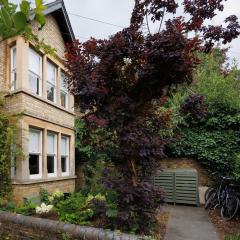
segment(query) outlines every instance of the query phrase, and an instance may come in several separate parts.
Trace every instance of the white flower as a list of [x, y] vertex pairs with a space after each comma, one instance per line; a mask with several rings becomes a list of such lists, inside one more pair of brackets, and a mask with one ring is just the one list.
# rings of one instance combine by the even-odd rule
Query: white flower
[[38, 214], [42, 214], [47, 213], [51, 211], [53, 207], [53, 205], [47, 205], [44, 203], [40, 204], [42, 205], [36, 207], [36, 213]]
[[129, 58], [123, 58], [123, 61], [126, 66], [128, 66], [132, 64], [132, 60]]
[[42, 210], [41, 207], [37, 206], [36, 209], [36, 213], [38, 214], [42, 214]]

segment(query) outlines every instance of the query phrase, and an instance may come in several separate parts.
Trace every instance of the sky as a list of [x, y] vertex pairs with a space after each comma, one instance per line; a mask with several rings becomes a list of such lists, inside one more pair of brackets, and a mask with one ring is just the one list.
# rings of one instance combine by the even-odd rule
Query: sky
[[[91, 37], [100, 38], [107, 38], [122, 29], [121, 27], [124, 27], [129, 25], [131, 14], [134, 4], [134, 0], [64, 0], [74, 32], [77, 38], [78, 38], [82, 41], [85, 41]], [[237, 15], [240, 22], [240, 0], [228, 0], [225, 4], [224, 12], [219, 12], [212, 22], [209, 24], [224, 24], [224, 19], [228, 16], [233, 14]], [[240, 37], [233, 41], [230, 45], [229, 55], [230, 61], [235, 57], [238, 61], [240, 66]], [[114, 26], [95, 21], [80, 17], [81, 16], [91, 18], [113, 24], [118, 26]], [[154, 25], [151, 25], [151, 31], [154, 32], [158, 27]], [[53, 2], [53, 0], [45, 0], [46, 3]], [[16, 3], [20, 2], [20, 0], [11, 0]]]

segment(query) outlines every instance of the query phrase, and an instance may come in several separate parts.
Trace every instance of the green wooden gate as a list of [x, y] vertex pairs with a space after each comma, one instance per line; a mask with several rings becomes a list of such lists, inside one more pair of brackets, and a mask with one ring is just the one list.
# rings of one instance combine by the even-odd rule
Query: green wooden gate
[[196, 170], [192, 169], [165, 169], [167, 170], [160, 171], [154, 176], [153, 181], [155, 186], [159, 186], [161, 187], [165, 190], [166, 196], [166, 202], [173, 203], [189, 204], [194, 205], [199, 205], [198, 188], [198, 175]]

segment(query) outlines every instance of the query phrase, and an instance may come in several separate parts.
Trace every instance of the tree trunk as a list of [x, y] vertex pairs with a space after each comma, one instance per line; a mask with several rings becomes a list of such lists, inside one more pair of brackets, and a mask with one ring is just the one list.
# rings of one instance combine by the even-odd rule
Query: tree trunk
[[137, 174], [135, 161], [133, 160], [129, 160], [130, 169], [131, 169], [132, 178], [132, 182], [133, 186], [137, 186], [139, 181]]

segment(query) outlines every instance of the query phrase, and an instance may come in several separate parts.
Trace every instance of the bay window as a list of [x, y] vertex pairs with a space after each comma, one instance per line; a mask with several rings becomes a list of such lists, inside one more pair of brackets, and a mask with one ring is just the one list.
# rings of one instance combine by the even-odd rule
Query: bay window
[[41, 130], [31, 129], [30, 128], [29, 135], [29, 171], [30, 179], [34, 179], [41, 178], [42, 176], [42, 134]]
[[62, 175], [64, 176], [69, 175], [69, 137], [63, 136], [61, 138], [61, 167]]
[[33, 49], [29, 48], [29, 85], [30, 91], [36, 94], [41, 96], [42, 94], [42, 57], [36, 52]]
[[48, 177], [55, 177], [57, 174], [57, 138], [56, 134], [50, 133], [48, 133], [47, 136], [47, 169]]
[[61, 76], [61, 91], [60, 95], [61, 101], [61, 106], [65, 108], [67, 108], [68, 104], [68, 92], [66, 80], [66, 76], [62, 71]]
[[11, 87], [9, 88], [13, 91], [14, 90], [16, 90], [16, 46], [13, 46], [10, 51], [11, 59], [11, 61], [10, 65], [11, 63], [10, 70], [11, 74], [10, 78], [11, 82]]
[[47, 99], [53, 102], [56, 102], [56, 85], [57, 71], [56, 67], [51, 63], [48, 60], [47, 65]]

